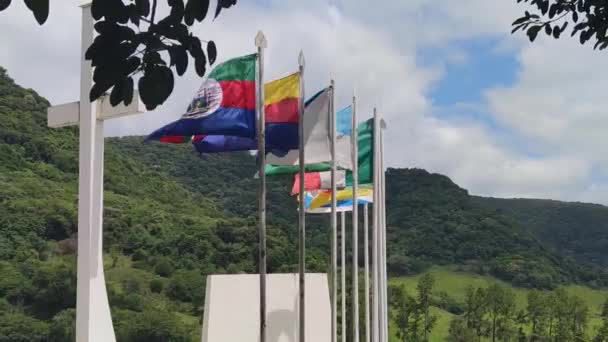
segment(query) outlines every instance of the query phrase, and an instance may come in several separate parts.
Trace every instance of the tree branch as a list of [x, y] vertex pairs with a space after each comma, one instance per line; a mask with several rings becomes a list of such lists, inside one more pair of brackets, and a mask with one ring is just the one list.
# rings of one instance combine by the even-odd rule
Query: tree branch
[[151, 17], [150, 24], [154, 24], [155, 17], [156, 13], [157, 4], [157, 0], [153, 0], [152, 11]]

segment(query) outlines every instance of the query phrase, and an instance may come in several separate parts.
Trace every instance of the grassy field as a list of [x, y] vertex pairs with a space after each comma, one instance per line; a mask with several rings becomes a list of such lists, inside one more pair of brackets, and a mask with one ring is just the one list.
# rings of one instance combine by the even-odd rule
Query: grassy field
[[[465, 291], [468, 286], [479, 287], [485, 287], [493, 283], [500, 283], [513, 289], [516, 295], [516, 300], [518, 309], [525, 309], [528, 289], [516, 288], [492, 277], [460, 272], [455, 271], [448, 267], [437, 267], [430, 270], [435, 278], [435, 286], [434, 291], [445, 291], [451, 297], [460, 302], [464, 302]], [[589, 334], [593, 333], [601, 323], [599, 317], [600, 307], [608, 297], [608, 290], [596, 290], [583, 286], [574, 285], [564, 287], [569, 293], [574, 294], [586, 301], [589, 306], [591, 314], [589, 328]], [[432, 313], [437, 316], [438, 320], [430, 338], [430, 342], [438, 342], [445, 341], [448, 334], [449, 325], [451, 320], [454, 315], [448, 312], [438, 308], [432, 308]], [[390, 284], [404, 286], [407, 292], [414, 296], [416, 292], [416, 286], [421, 275], [416, 276], [392, 278], [388, 280]], [[391, 342], [399, 342], [395, 335], [395, 329], [391, 326]]]

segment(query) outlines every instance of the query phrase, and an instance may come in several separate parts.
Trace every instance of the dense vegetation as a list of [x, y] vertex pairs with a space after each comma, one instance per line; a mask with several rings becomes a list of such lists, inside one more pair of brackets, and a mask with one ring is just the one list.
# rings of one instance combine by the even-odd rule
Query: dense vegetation
[[608, 212], [605, 206], [580, 203], [567, 203], [549, 200], [521, 199], [506, 199], [473, 197], [474, 201], [479, 205], [513, 218], [524, 228], [532, 233], [538, 238], [563, 254], [580, 262], [596, 264], [604, 266], [608, 264], [608, 256], [606, 252], [608, 248]]
[[[545, 241], [543, 236], [536, 236], [525, 228], [525, 222], [519, 222], [513, 217], [482, 205], [483, 199], [468, 195], [467, 191], [458, 187], [445, 176], [428, 174], [425, 170], [389, 169], [387, 173], [387, 198], [389, 230], [389, 270], [394, 275], [420, 272], [430, 264], [459, 264], [465, 270], [483, 274], [490, 274], [519, 286], [543, 288], [552, 288], [560, 284], [571, 282], [584, 282], [597, 286], [605, 286], [608, 280], [606, 270], [593, 263], [577, 263], [561, 254], [561, 250], [550, 248], [551, 244]], [[608, 238], [608, 230], [600, 231], [595, 225], [596, 216], [586, 216], [576, 228], [597, 232], [596, 239]], [[608, 209], [602, 206], [586, 205], [593, 208], [599, 207], [608, 215]], [[581, 215], [569, 218], [569, 222], [578, 219]], [[562, 203], [565, 207], [578, 205]]]
[[[144, 144], [141, 137], [107, 139], [105, 181], [104, 244], [107, 285], [117, 337], [121, 341], [200, 341], [200, 323], [206, 274], [256, 272], [257, 240], [255, 159], [247, 153], [222, 154], [198, 156], [186, 145]], [[0, 341], [73, 341], [75, 294], [75, 257], [77, 226], [77, 128], [49, 129], [45, 126], [48, 102], [33, 91], [18, 87], [0, 67], [0, 275]], [[470, 196], [446, 177], [421, 170], [388, 169], [387, 176], [389, 271], [392, 277], [417, 274], [434, 265], [457, 265], [463, 271], [492, 275], [519, 286], [547, 289], [568, 283], [585, 283], [595, 286], [607, 285], [606, 278], [594, 258], [573, 259], [554, 248], [554, 241], [543, 235], [516, 215], [480, 204], [481, 199]], [[269, 272], [290, 272], [296, 270], [296, 201], [288, 195], [289, 177], [269, 179], [268, 256]], [[321, 216], [308, 216], [307, 221], [307, 268], [312, 271], [327, 271], [329, 247], [328, 219]], [[598, 230], [594, 242], [608, 236]], [[592, 230], [594, 216], [584, 218]], [[433, 312], [424, 311], [428, 326]], [[596, 207], [605, 216], [608, 209]]]
[[[197, 339], [204, 291], [204, 274], [217, 273], [256, 272], [257, 238], [256, 220], [248, 216], [237, 217], [223, 212], [213, 196], [190, 190], [164, 172], [143, 164], [117, 151], [111, 143], [106, 148], [104, 235], [108, 289], [117, 334], [120, 341], [188, 341]], [[68, 341], [72, 333], [75, 299], [75, 236], [77, 228], [77, 128], [54, 130], [46, 128], [46, 109], [48, 102], [32, 91], [18, 87], [0, 69], [0, 275], [0, 341], [43, 341], [48, 335], [52, 341]], [[269, 268], [272, 272], [289, 271], [297, 261], [285, 227], [269, 225]]]

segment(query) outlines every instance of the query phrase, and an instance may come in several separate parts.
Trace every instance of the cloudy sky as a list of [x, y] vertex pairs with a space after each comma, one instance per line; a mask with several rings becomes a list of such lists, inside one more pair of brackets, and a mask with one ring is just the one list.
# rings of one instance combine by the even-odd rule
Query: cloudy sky
[[[547, 198], [608, 204], [608, 137], [602, 133], [608, 126], [608, 116], [603, 109], [608, 107], [608, 56], [569, 39], [555, 40], [543, 36], [534, 44], [528, 43], [524, 35], [510, 35], [510, 23], [526, 9], [512, 0], [388, 0], [375, 2], [359, 0], [240, 0], [237, 6], [225, 11], [217, 20], [197, 26], [196, 30], [203, 39], [214, 39], [218, 45], [220, 60], [254, 51], [253, 40], [258, 29], [264, 31], [270, 44], [266, 52], [267, 78], [279, 77], [295, 70], [300, 49], [304, 51], [307, 63], [306, 88], [312, 91], [325, 86], [331, 77], [335, 78], [339, 103], [346, 105], [354, 91], [358, 96], [360, 116], [369, 116], [375, 105], [388, 122], [386, 154], [389, 166], [422, 168], [447, 175], [474, 194], [501, 197]], [[44, 26], [38, 27], [30, 13], [17, 1], [0, 15], [0, 63], [18, 83], [35, 89], [55, 104], [77, 100], [78, 90], [80, 18], [79, 0], [51, 0], [51, 16]], [[106, 125], [107, 136], [145, 134], [180, 115], [201, 81], [192, 73], [178, 79], [174, 93], [162, 109], [136, 117], [116, 120]]]

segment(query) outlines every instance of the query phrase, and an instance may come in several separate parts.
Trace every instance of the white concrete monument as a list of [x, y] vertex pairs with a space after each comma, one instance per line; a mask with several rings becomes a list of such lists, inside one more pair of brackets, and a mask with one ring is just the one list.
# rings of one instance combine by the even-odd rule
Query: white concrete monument
[[[202, 342], [224, 342], [228, 341], [249, 342], [259, 342], [259, 336], [259, 274], [243, 274], [241, 275], [209, 275], [207, 279], [202, 338]], [[299, 274], [267, 274], [267, 342], [297, 342], [299, 331], [298, 319], [299, 309]], [[306, 320], [305, 331], [306, 341], [317, 342], [331, 342], [331, 312], [327, 274], [307, 273], [305, 278], [307, 292], [306, 299]]]
[[92, 68], [90, 62], [85, 60], [84, 56], [94, 37], [94, 22], [90, 10], [91, 3], [82, 5], [82, 35], [80, 80], [80, 101], [51, 107], [48, 108], [48, 126], [55, 128], [75, 125], [79, 125], [79, 181], [78, 204], [77, 292], [76, 315], [76, 342], [115, 342], [115, 337], [111, 317], [105, 282], [102, 253], [103, 237], [103, 210], [104, 120], [144, 112], [144, 108], [139, 99], [139, 94], [135, 91], [133, 102], [128, 106], [119, 105], [113, 108], [109, 102], [109, 96], [105, 96], [94, 102], [89, 102], [89, 92], [92, 85]]

